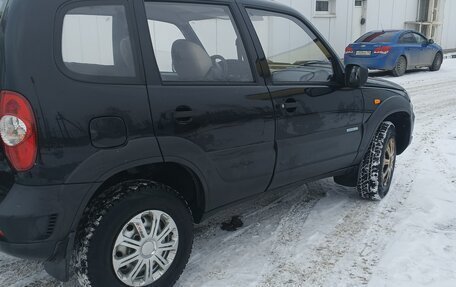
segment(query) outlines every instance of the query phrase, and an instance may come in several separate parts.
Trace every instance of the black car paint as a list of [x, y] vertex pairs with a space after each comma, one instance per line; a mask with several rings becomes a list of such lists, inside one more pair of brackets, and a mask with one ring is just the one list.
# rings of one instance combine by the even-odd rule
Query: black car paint
[[[382, 121], [396, 112], [409, 115], [411, 136], [414, 117], [410, 101], [401, 87], [385, 81], [371, 80], [362, 88], [349, 88], [344, 85], [343, 66], [330, 46], [312, 25], [294, 10], [271, 2], [252, 0], [180, 1], [229, 5], [246, 46], [255, 81], [241, 85], [205, 84], [166, 85], [161, 82], [154, 58], [142, 0], [93, 1], [99, 3], [121, 3], [127, 6], [132, 43], [136, 47], [137, 77], [127, 82], [78, 77], [65, 70], [58, 53], [63, 11], [84, 2], [57, 0], [49, 0], [44, 4], [34, 0], [10, 0], [1, 22], [2, 77], [1, 89], [19, 92], [27, 97], [35, 111], [39, 134], [39, 154], [35, 166], [30, 171], [18, 173], [11, 170], [1, 150], [0, 157], [0, 230], [5, 232], [6, 238], [0, 239], [0, 250], [20, 257], [44, 259], [49, 273], [62, 280], [68, 279], [68, 262], [75, 233], [81, 217], [91, 198], [104, 183], [120, 172], [143, 165], [173, 163], [191, 171], [201, 184], [203, 212], [207, 215], [228, 204], [256, 194], [309, 180], [343, 174], [359, 164], [375, 132]], [[330, 83], [275, 86], [271, 84], [269, 71], [264, 63], [264, 54], [245, 13], [246, 6], [285, 13], [300, 19], [318, 36], [332, 55], [335, 74]], [[111, 123], [124, 127], [109, 134], [102, 127]], [[382, 105], [373, 105], [373, 99], [382, 99]], [[187, 117], [176, 117], [177, 112], [186, 112]], [[407, 148], [411, 137], [403, 145]]]

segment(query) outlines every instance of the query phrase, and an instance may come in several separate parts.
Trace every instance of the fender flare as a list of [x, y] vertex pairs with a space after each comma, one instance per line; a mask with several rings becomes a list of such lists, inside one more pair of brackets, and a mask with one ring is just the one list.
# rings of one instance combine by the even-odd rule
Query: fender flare
[[396, 113], [407, 113], [410, 118], [412, 133], [413, 127], [413, 113], [410, 102], [404, 96], [398, 95], [389, 98], [382, 103], [365, 121], [363, 125], [363, 137], [360, 145], [358, 154], [355, 160], [356, 164], [360, 163], [374, 137], [376, 132], [380, 126], [383, 121], [390, 116]]

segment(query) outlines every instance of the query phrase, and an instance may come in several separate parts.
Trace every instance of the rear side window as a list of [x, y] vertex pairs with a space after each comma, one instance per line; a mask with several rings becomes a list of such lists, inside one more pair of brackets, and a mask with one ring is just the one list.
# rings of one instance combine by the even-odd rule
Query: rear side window
[[69, 70], [78, 74], [91, 76], [114, 77], [135, 77], [135, 71], [134, 59], [126, 16], [125, 7], [121, 5], [105, 5], [101, 6], [92, 6], [80, 7], [69, 10], [65, 15], [63, 21], [61, 51], [63, 63]]
[[388, 32], [380, 31], [382, 32], [377, 32], [369, 33], [363, 36], [356, 41], [356, 42], [373, 43], [392, 42], [397, 32]]

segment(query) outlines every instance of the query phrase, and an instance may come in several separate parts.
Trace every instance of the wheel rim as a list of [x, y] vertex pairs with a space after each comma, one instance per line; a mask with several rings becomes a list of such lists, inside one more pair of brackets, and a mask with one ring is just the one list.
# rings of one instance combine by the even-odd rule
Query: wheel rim
[[390, 184], [394, 170], [394, 167], [396, 155], [396, 144], [394, 139], [390, 139], [387, 145], [384, 156], [383, 165], [383, 185], [384, 187]]
[[175, 222], [167, 213], [156, 210], [148, 210], [137, 215], [128, 221], [121, 230], [115, 242], [112, 255], [112, 262], [114, 270], [119, 280], [129, 286], [142, 286], [151, 284], [158, 280], [169, 269], [175, 258], [178, 248], [178, 242], [179, 236], [177, 227]]

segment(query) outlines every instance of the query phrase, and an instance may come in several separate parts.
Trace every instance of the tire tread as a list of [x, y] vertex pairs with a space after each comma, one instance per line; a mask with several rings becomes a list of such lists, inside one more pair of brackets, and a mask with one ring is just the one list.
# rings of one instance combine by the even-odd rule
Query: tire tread
[[381, 199], [379, 182], [381, 159], [385, 142], [388, 135], [388, 131], [392, 128], [394, 129], [394, 123], [386, 121], [381, 124], [364, 157], [361, 163], [359, 170], [357, 187], [360, 197], [364, 199], [377, 201]]

